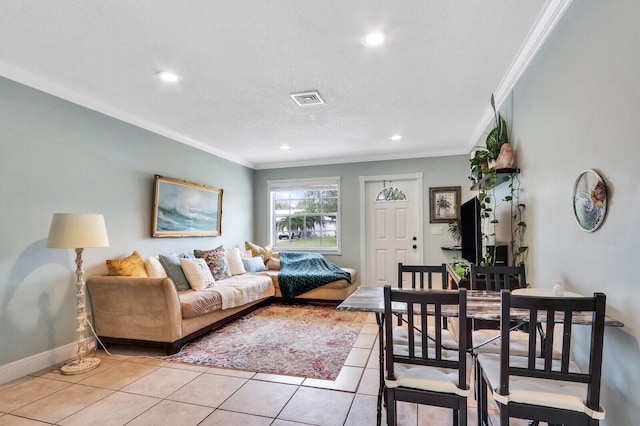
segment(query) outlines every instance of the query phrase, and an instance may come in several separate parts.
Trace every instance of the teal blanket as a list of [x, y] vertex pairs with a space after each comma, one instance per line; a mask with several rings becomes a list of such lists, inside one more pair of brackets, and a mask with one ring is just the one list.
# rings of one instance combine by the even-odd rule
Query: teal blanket
[[306, 252], [280, 252], [280, 259], [281, 268], [278, 277], [279, 286], [284, 300], [288, 300], [308, 291], [333, 281], [344, 279], [351, 283], [351, 278], [350, 274], [324, 258], [320, 253]]

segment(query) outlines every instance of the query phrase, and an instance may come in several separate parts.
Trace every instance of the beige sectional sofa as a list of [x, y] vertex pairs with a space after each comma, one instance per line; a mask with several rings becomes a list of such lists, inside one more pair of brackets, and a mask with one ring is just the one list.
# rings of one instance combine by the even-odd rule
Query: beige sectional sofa
[[[278, 271], [271, 270], [264, 272], [240, 274], [217, 282], [215, 286], [199, 290], [178, 290], [170, 278], [159, 278], [101, 275], [87, 278], [87, 288], [91, 300], [93, 320], [97, 334], [104, 343], [120, 343], [163, 347], [168, 355], [178, 352], [184, 343], [255, 309], [275, 297], [282, 297], [278, 285]], [[358, 287], [358, 278], [356, 270], [343, 268], [351, 274], [351, 284], [346, 280], [334, 281], [300, 295], [296, 299], [342, 301]]]

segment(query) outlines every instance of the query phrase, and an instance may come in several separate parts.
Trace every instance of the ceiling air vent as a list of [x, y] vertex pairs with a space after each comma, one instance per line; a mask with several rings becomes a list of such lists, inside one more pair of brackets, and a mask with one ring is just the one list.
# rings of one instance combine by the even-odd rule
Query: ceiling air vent
[[324, 104], [324, 100], [321, 97], [318, 91], [306, 91], [308, 92], [295, 93], [289, 94], [295, 101], [299, 106], [304, 106]]

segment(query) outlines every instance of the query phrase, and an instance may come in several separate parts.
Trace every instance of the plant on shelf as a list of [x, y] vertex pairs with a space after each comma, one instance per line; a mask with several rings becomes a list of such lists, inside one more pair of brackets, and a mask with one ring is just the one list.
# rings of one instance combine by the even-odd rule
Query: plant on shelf
[[[493, 168], [496, 160], [500, 155], [503, 145], [509, 144], [508, 131], [505, 119], [496, 111], [494, 95], [492, 93], [491, 100], [491, 104], [494, 114], [494, 128], [488, 134], [485, 141], [486, 146], [476, 146], [474, 156], [470, 160], [471, 166], [470, 179], [478, 181], [489, 172], [489, 169]], [[489, 167], [482, 167], [486, 164]]]
[[[486, 178], [478, 196], [480, 202], [481, 216], [483, 223], [482, 232], [483, 246], [493, 246], [493, 250], [486, 250], [483, 255], [482, 265], [495, 265], [497, 248], [504, 244], [496, 239], [496, 230], [500, 222], [496, 214], [498, 207], [504, 203], [508, 203], [510, 210], [510, 244], [512, 265], [519, 265], [525, 262], [528, 251], [528, 246], [524, 245], [524, 235], [527, 228], [523, 218], [525, 204], [520, 202], [520, 182], [518, 173], [512, 169], [508, 175], [503, 174], [500, 181], [496, 167], [480, 168], [481, 176]], [[477, 147], [476, 153], [471, 162], [473, 171], [476, 164], [485, 159], [489, 162], [498, 158], [505, 144], [509, 144], [508, 133], [505, 119], [496, 110], [494, 97], [492, 94], [491, 103], [494, 113], [495, 126], [489, 133], [486, 139], [486, 147]], [[501, 200], [497, 200], [495, 190], [496, 186], [507, 181], [509, 192]]]
[[448, 223], [448, 230], [450, 235], [454, 240], [457, 246], [460, 242], [461, 238], [461, 233], [460, 222], [459, 217]]
[[455, 272], [459, 277], [464, 277], [469, 275], [470, 271], [470, 265], [468, 261], [464, 259], [452, 258], [449, 263]]
[[509, 143], [507, 126], [504, 118], [496, 111], [494, 96], [492, 93], [491, 100], [491, 104], [494, 114], [494, 127], [487, 136], [486, 141], [486, 149], [488, 150], [491, 160], [497, 159], [500, 154], [503, 145]]
[[471, 165], [469, 179], [473, 181], [478, 181], [482, 178], [483, 174], [483, 170], [487, 170], [490, 157], [489, 156], [489, 151], [485, 148], [481, 147], [477, 147], [473, 157], [470, 161]]

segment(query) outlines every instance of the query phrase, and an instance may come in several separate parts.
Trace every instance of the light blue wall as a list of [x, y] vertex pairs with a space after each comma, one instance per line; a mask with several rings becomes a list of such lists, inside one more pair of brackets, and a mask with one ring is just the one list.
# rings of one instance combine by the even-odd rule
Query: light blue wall
[[[167, 251], [179, 252], [201, 248], [242, 246], [253, 234], [252, 170], [5, 79], [0, 78], [0, 225], [0, 366], [71, 343], [75, 341], [75, 288], [73, 275], [75, 254], [72, 250], [44, 248], [53, 212], [104, 213], [111, 247], [84, 250], [85, 274], [106, 273], [104, 259], [129, 255], [135, 249], [145, 257]], [[214, 238], [150, 238], [154, 173], [223, 188], [222, 236]]]
[[[527, 276], [534, 286], [550, 288], [557, 279], [564, 281], [568, 289], [584, 294], [600, 291], [607, 293], [607, 312], [625, 323], [624, 329], [606, 329], [602, 393], [607, 425], [634, 425], [640, 422], [640, 289], [638, 282], [640, 211], [640, 76], [640, 3], [633, 0], [610, 1], [574, 1], [564, 17], [513, 92], [513, 96], [505, 109], [511, 123], [523, 179], [530, 249]], [[606, 220], [595, 233], [580, 230], [573, 219], [572, 195], [575, 179], [585, 169], [598, 169], [607, 183], [610, 196]]]
[[451, 257], [450, 252], [443, 252], [439, 247], [452, 245], [453, 241], [449, 235], [446, 224], [437, 224], [443, 231], [443, 235], [431, 235], [431, 225], [429, 221], [429, 187], [461, 186], [463, 202], [473, 196], [469, 190], [470, 182], [467, 178], [469, 170], [468, 156], [449, 156], [443, 157], [390, 161], [353, 163], [311, 167], [288, 168], [256, 171], [254, 179], [254, 193], [256, 210], [266, 212], [255, 216], [256, 244], [268, 244], [269, 234], [267, 180], [336, 176], [341, 176], [341, 206], [342, 256], [326, 256], [339, 266], [351, 267], [360, 270], [360, 176], [373, 176], [402, 174], [423, 173], [423, 202], [424, 214], [423, 221], [425, 242], [424, 251], [424, 263], [435, 264], [445, 262]]

